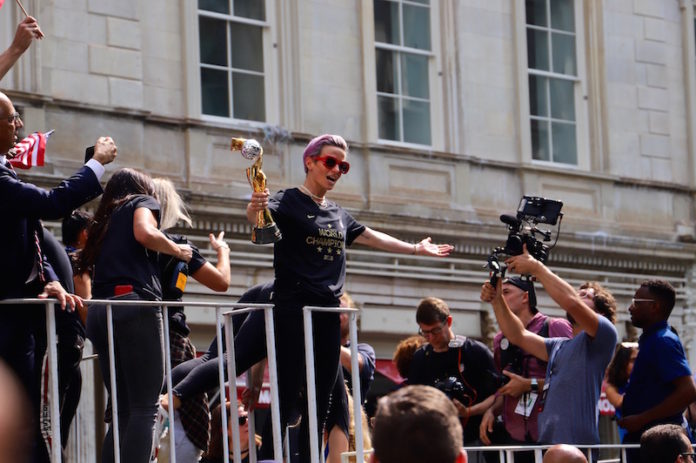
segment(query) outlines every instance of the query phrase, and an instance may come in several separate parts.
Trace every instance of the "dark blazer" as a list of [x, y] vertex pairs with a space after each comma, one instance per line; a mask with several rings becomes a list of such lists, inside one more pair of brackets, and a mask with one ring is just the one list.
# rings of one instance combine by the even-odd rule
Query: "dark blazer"
[[[40, 219], [52, 220], [61, 218], [76, 208], [100, 195], [103, 191], [99, 181], [94, 173], [89, 167], [85, 166], [71, 177], [52, 190], [45, 190], [19, 180], [15, 172], [0, 164], [0, 242], [2, 247], [3, 262], [0, 266], [0, 299], [21, 297], [24, 285], [34, 265], [35, 257], [35, 231], [43, 238]], [[57, 279], [49, 264], [44, 272], [48, 282]]]

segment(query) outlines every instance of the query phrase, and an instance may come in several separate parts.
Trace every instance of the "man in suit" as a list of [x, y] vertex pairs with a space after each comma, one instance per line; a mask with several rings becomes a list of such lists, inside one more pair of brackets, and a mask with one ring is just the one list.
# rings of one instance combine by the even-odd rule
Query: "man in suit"
[[[0, 299], [36, 297], [56, 297], [64, 309], [68, 304], [72, 310], [82, 303], [80, 299], [68, 294], [62, 286], [41, 249], [43, 237], [40, 219], [57, 219], [63, 217], [79, 206], [100, 195], [103, 191], [99, 181], [104, 172], [104, 165], [115, 160], [117, 149], [110, 137], [100, 137], [95, 144], [95, 155], [78, 172], [55, 188], [47, 191], [19, 179], [7, 160], [8, 153], [18, 140], [18, 133], [23, 124], [10, 99], [0, 91], [0, 214], [2, 221], [0, 228], [0, 242], [3, 248], [4, 265], [0, 265]], [[34, 347], [37, 330], [46, 330], [42, 323], [41, 310], [25, 305], [0, 305], [0, 356], [18, 375], [34, 405], [38, 406], [38, 386], [35, 371]]]

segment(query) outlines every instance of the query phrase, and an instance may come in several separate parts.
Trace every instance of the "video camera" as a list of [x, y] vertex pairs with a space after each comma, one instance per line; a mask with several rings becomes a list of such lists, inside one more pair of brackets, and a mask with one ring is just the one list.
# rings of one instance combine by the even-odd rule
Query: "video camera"
[[[526, 245], [529, 254], [543, 263], [548, 259], [549, 251], [556, 245], [548, 246], [543, 243], [551, 241], [551, 231], [539, 229], [537, 225], [541, 224], [558, 225], [558, 230], [556, 236], [556, 243], [560, 232], [560, 223], [563, 215], [561, 211], [563, 203], [560, 201], [533, 196], [523, 196], [520, 202], [515, 216], [504, 214], [500, 216], [500, 220], [508, 226], [509, 234], [504, 247], [496, 247], [489, 256], [487, 266], [491, 272], [491, 283], [495, 285], [498, 275], [504, 277], [506, 267], [497, 260], [499, 255], [517, 256], [523, 253], [523, 245]], [[542, 240], [537, 240], [537, 235], [541, 235]]]

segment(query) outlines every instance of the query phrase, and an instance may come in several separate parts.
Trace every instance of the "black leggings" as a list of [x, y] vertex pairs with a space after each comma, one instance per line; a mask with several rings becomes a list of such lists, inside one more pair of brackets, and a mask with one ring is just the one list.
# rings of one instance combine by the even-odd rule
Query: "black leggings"
[[[309, 301], [294, 297], [291, 301], [275, 300], [274, 318], [278, 372], [281, 425], [283, 431], [288, 423], [297, 415], [297, 409], [306, 410], [306, 404], [299, 401], [306, 382], [305, 367], [304, 338], [302, 308], [306, 305], [327, 305], [338, 306], [338, 301], [325, 302]], [[317, 401], [317, 415], [320, 437], [328, 411], [330, 394], [336, 378], [340, 349], [340, 325], [338, 313], [318, 313], [313, 314], [313, 324]], [[218, 375], [217, 362], [209, 356], [204, 359], [199, 358], [180, 365], [173, 371], [174, 393], [182, 399], [218, 386]], [[263, 313], [259, 311], [251, 314], [240, 329], [235, 339], [235, 346], [237, 374], [241, 374], [252, 366], [266, 357], [265, 331]], [[309, 461], [309, 447], [306, 421], [304, 419], [300, 439], [300, 453], [302, 461]], [[266, 442], [259, 456], [268, 457], [273, 443]]]
[[[114, 335], [114, 344], [117, 390], [121, 461], [126, 462], [149, 462], [160, 392], [164, 377], [162, 315], [160, 307], [128, 306], [113, 307]], [[95, 305], [89, 308], [87, 323], [87, 333], [98, 354], [100, 366], [107, 390], [111, 393], [106, 316], [106, 306]], [[102, 462], [109, 463], [114, 461], [113, 446], [113, 427], [109, 426], [104, 442], [102, 453]], [[118, 298], [131, 300], [139, 298], [132, 294]]]

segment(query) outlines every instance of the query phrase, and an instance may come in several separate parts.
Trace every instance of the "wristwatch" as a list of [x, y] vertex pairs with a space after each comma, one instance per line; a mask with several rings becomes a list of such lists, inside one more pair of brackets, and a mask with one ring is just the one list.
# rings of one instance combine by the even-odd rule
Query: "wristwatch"
[[531, 381], [531, 391], [534, 392], [538, 392], [539, 387], [537, 378], [532, 378]]

